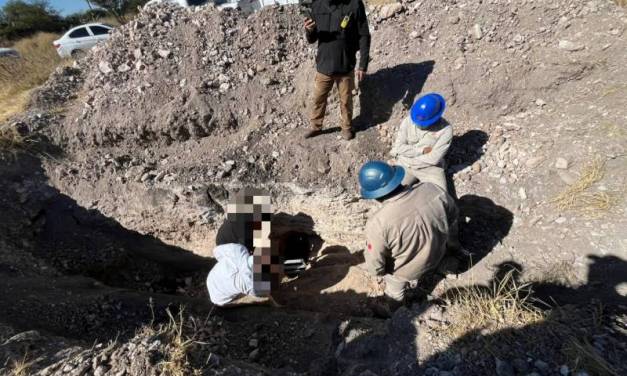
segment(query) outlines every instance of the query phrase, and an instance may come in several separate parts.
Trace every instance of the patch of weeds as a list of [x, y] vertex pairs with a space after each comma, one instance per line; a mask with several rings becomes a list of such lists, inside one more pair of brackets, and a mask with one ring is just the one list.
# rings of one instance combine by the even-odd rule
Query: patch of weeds
[[546, 318], [545, 313], [532, 302], [530, 284], [518, 282], [514, 276], [517, 271], [513, 268], [501, 278], [492, 282], [489, 286], [472, 286], [468, 288], [459, 289], [451, 300], [450, 307], [455, 318], [446, 329], [450, 337], [459, 337], [470, 331], [481, 330], [495, 331], [501, 329], [507, 329], [518, 328], [540, 322]]
[[14, 376], [26, 376], [30, 375], [30, 369], [34, 361], [29, 361], [26, 353], [23, 358], [19, 360], [13, 360], [10, 367], [9, 371], [9, 375]]
[[573, 260], [561, 260], [561, 261], [548, 265], [537, 272], [532, 274], [528, 281], [533, 282], [547, 283], [552, 284], [571, 287], [576, 285], [579, 281], [577, 277], [577, 271]]
[[582, 168], [579, 179], [550, 201], [560, 210], [563, 211], [571, 210], [578, 211], [591, 217], [600, 217], [618, 204], [618, 195], [611, 192], [590, 192], [589, 188], [602, 179], [605, 173], [605, 161], [600, 158], [596, 158]]

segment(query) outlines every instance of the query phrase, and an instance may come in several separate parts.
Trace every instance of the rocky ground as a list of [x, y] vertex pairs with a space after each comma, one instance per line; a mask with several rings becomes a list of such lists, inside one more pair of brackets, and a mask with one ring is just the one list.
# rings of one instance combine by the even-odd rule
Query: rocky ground
[[[357, 138], [349, 143], [339, 138], [337, 99], [331, 100], [326, 135], [303, 141], [315, 51], [303, 38], [301, 17], [295, 7], [270, 8], [249, 16], [207, 7], [184, 10], [159, 6], [145, 11], [72, 67], [60, 69], [32, 96], [30, 110], [5, 124], [26, 138], [17, 152], [3, 152], [1, 166], [0, 273], [7, 284], [0, 296], [0, 372], [52, 374], [97, 375], [181, 374], [504, 375], [619, 375], [625, 371], [627, 240], [625, 212], [627, 97], [626, 10], [608, 2], [468, 1], [410, 1], [369, 8], [373, 39], [369, 77], [355, 90]], [[368, 302], [379, 293], [377, 284], [360, 270], [363, 225], [375, 204], [358, 200], [355, 174], [363, 161], [386, 158], [395, 131], [417, 94], [440, 91], [449, 101], [445, 118], [455, 126], [455, 140], [447, 158], [450, 184], [462, 211], [461, 243], [476, 255], [469, 265], [453, 259], [422, 283], [411, 302], [386, 321], [375, 317]], [[298, 278], [286, 280], [277, 296], [286, 309], [255, 307], [218, 311], [209, 304], [203, 287], [217, 230], [224, 219], [224, 205], [232, 191], [247, 185], [263, 187], [272, 193], [277, 214], [273, 224], [277, 237], [300, 236], [307, 240], [313, 254], [309, 269]]]

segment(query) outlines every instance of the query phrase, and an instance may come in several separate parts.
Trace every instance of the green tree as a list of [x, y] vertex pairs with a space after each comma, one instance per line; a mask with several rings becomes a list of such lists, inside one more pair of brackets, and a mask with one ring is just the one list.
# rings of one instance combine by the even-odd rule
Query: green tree
[[14, 39], [32, 34], [39, 31], [50, 32], [59, 32], [65, 27], [65, 23], [63, 19], [56, 11], [51, 8], [46, 0], [32, 0], [28, 1], [20, 0], [9, 0], [0, 10], [0, 38], [9, 39]]
[[121, 23], [126, 23], [126, 14], [132, 13], [136, 11], [138, 7], [143, 6], [148, 0], [91, 0], [91, 3], [95, 4], [100, 7], [106, 10], [111, 14]]

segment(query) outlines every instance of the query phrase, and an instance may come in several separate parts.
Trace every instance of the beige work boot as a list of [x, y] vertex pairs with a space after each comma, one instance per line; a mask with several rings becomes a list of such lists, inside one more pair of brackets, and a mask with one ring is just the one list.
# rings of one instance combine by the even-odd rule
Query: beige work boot
[[352, 140], [355, 136], [355, 135], [352, 129], [342, 129], [341, 131], [341, 135], [344, 140]]

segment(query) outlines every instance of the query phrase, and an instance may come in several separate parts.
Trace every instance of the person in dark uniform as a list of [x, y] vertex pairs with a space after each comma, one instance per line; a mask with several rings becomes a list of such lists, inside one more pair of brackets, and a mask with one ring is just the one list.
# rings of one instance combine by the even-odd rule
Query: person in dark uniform
[[[362, 0], [314, 0], [311, 11], [311, 17], [306, 18], [305, 22], [306, 38], [309, 43], [318, 42], [318, 47], [316, 60], [317, 70], [314, 80], [314, 91], [310, 122], [310, 129], [304, 134], [305, 138], [315, 137], [321, 133], [325, 114], [328, 96], [334, 84], [337, 85], [340, 98], [342, 137], [347, 140], [354, 138], [354, 132], [352, 128], [352, 113], [353, 109], [352, 94], [355, 76], [359, 82], [365, 77], [368, 65], [370, 44], [371, 39], [364, 5]], [[356, 51], [360, 51], [360, 60], [357, 66]]]

